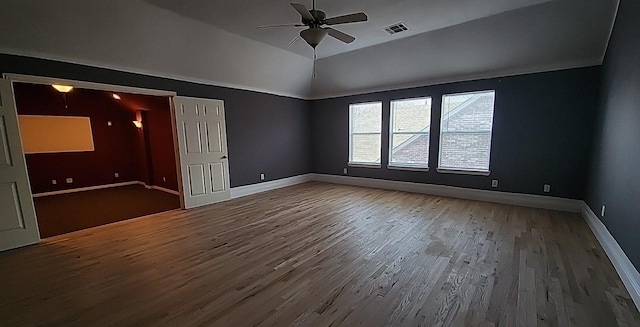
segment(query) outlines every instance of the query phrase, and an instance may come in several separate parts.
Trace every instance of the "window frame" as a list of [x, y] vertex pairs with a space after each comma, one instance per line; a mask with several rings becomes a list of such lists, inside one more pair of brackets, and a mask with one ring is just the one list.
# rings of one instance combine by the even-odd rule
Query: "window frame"
[[[451, 93], [444, 93], [441, 98], [440, 123], [438, 134], [439, 138], [438, 147], [438, 161], [436, 171], [439, 173], [461, 174], [486, 176], [490, 175], [491, 159], [491, 153], [493, 136], [495, 113], [495, 102], [496, 104], [497, 93], [495, 89], [490, 89], [486, 90], [482, 90], [465, 92]], [[466, 95], [484, 93], [489, 93], [492, 92], [494, 97], [493, 102], [493, 108], [491, 120], [491, 128], [489, 132], [488, 165], [486, 170], [472, 168], [468, 169], [449, 167], [442, 167], [441, 163], [442, 157], [442, 147], [443, 135], [446, 134], [442, 129], [443, 117], [445, 101], [444, 100], [446, 96]], [[487, 133], [485, 132], [468, 132], [471, 133]]]
[[[353, 135], [380, 135], [380, 141], [382, 145], [383, 120], [383, 113], [384, 109], [383, 105], [383, 101], [370, 101], [366, 102], [362, 102], [354, 103], [349, 104], [349, 109], [348, 113], [349, 117], [349, 133], [348, 137], [349, 141], [348, 158], [347, 166], [351, 167], [374, 168], [381, 168], [382, 160], [382, 146], [378, 150], [379, 151], [380, 161], [379, 163], [373, 162], [360, 162], [352, 161], [353, 155]], [[354, 133], [353, 130], [352, 107], [358, 105], [369, 105], [371, 104], [379, 104], [380, 108], [380, 132], [358, 132]]]
[[[398, 163], [392, 161], [393, 153], [393, 135], [429, 135], [429, 145], [431, 145], [431, 131], [433, 120], [433, 96], [419, 96], [416, 97], [392, 99], [389, 103], [389, 139], [388, 137], [389, 148], [387, 164], [387, 169], [402, 170], [429, 171], [429, 159], [431, 150], [430, 146], [426, 165], [422, 164]], [[429, 118], [429, 132], [400, 132], [394, 133], [393, 130], [394, 119], [393, 112], [393, 102], [416, 100], [420, 100], [423, 99], [430, 99]]]

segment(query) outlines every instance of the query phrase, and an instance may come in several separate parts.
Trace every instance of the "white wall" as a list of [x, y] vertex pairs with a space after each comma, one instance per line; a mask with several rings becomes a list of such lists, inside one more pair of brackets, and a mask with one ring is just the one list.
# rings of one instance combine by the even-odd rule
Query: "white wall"
[[173, 13], [139, 0], [118, 1], [114, 0], [86, 1], [60, 0], [55, 1], [11, 0], [1, 2], [0, 11], [0, 52], [53, 59], [205, 83], [300, 97], [308, 94], [311, 82], [312, 60], [308, 58], [224, 31], [203, 23]]

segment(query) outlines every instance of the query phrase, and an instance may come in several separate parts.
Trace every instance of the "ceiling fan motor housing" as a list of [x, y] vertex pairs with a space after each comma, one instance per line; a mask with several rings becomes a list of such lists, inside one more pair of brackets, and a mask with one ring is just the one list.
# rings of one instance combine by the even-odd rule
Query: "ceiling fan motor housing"
[[[309, 10], [309, 11], [314, 18], [314, 20], [309, 22], [310, 24], [315, 25], [322, 25], [324, 20], [326, 19], [326, 15], [323, 11], [313, 9], [315, 10]], [[304, 19], [303, 22], [304, 24]]]

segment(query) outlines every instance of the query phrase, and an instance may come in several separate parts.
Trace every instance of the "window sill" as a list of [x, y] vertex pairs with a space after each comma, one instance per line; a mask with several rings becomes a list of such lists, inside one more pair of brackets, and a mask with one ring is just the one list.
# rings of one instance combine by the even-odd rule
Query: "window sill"
[[412, 171], [418, 171], [425, 172], [429, 171], [429, 168], [428, 167], [420, 166], [411, 166], [391, 165], [387, 165], [387, 169], [395, 170]]
[[362, 163], [350, 162], [346, 165], [350, 167], [361, 168], [381, 168], [381, 164], [375, 163]]
[[442, 168], [438, 168], [435, 170], [439, 173], [460, 174], [467, 175], [488, 176], [490, 175], [490, 171], [472, 170], [466, 170], [452, 169]]

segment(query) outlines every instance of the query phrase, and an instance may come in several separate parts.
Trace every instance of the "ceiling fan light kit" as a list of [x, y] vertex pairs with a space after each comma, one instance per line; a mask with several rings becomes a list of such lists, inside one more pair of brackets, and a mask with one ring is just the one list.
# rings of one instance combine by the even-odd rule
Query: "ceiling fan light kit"
[[321, 28], [309, 28], [311, 29], [307, 29], [300, 32], [300, 35], [311, 47], [316, 48], [316, 46], [320, 44], [320, 43], [328, 34], [328, 30]]

